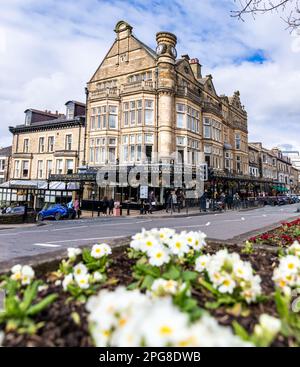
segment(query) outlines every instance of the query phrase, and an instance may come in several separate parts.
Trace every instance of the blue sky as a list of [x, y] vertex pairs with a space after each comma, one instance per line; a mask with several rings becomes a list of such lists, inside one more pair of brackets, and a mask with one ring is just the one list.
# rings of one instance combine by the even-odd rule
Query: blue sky
[[100, 63], [115, 38], [113, 30], [116, 23], [122, 19], [128, 21], [134, 28], [134, 35], [155, 49], [155, 35], [157, 31], [166, 30], [176, 33], [178, 40], [178, 55], [189, 53], [190, 57], [198, 57], [203, 67], [203, 74], [212, 74], [217, 93], [230, 95], [236, 90], [240, 90], [242, 101], [248, 111], [250, 141], [264, 141], [266, 146], [270, 147], [282, 144], [289, 144], [299, 150], [300, 122], [300, 72], [299, 67], [300, 37], [289, 33], [277, 14], [258, 17], [254, 20], [249, 16], [244, 23], [230, 16], [230, 11], [236, 8], [233, 0], [182, 0], [164, 1], [146, 0], [142, 1], [94, 0], [0, 0], [1, 5], [0, 22], [0, 104], [1, 112], [0, 135], [0, 146], [7, 145], [12, 141], [7, 126], [23, 123], [25, 108], [34, 108], [64, 111], [64, 103], [70, 99], [84, 100], [84, 87]]

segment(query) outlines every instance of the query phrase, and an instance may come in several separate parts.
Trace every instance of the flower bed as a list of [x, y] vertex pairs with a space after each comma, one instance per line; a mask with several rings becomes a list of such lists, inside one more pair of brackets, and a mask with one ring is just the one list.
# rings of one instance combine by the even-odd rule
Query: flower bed
[[206, 244], [204, 234], [200, 232], [176, 233], [168, 228], [141, 232], [134, 236], [129, 247], [124, 247], [113, 253], [108, 245], [102, 244], [93, 246], [92, 250], [69, 249], [67, 258], [61, 262], [59, 269], [38, 280], [30, 267], [15, 266], [3, 279], [2, 286], [7, 292], [4, 312], [0, 312], [0, 327], [5, 333], [3, 346], [202, 346], [287, 346], [300, 345], [300, 318], [296, 290], [300, 285], [300, 246], [296, 243], [286, 251], [278, 255], [271, 252], [246, 246], [242, 248], [233, 245], [226, 249], [214, 244]]
[[290, 222], [284, 222], [280, 227], [262, 234], [257, 236], [251, 237], [249, 240], [250, 243], [256, 244], [274, 246], [285, 247], [291, 245], [295, 241], [300, 242], [300, 218]]

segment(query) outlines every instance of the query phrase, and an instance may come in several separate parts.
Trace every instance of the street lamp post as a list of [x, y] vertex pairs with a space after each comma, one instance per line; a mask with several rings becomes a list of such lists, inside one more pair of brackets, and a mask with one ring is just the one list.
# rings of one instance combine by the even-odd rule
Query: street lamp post
[[93, 198], [92, 207], [92, 217], [94, 217], [94, 211], [95, 207], [94, 209], [95, 203], [95, 191], [92, 191], [92, 200]]

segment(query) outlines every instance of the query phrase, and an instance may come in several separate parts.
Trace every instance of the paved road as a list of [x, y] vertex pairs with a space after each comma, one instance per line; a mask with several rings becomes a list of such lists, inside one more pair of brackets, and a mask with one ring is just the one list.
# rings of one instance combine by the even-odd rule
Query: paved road
[[41, 226], [29, 228], [19, 228], [0, 231], [0, 262], [26, 256], [49, 253], [61, 248], [74, 247], [86, 244], [92, 244], [101, 241], [107, 241], [131, 235], [137, 232], [143, 227], [147, 229], [158, 227], [170, 227], [180, 230], [200, 230], [206, 233], [210, 239], [211, 238], [222, 240], [227, 240], [243, 234], [290, 218], [300, 216], [296, 212], [298, 204], [279, 207], [267, 207], [244, 212], [230, 212], [191, 217], [177, 218], [156, 218], [149, 216], [145, 216], [145, 218], [132, 218], [128, 217], [114, 218], [99, 218], [54, 222], [56, 221], [48, 222], [46, 226]]

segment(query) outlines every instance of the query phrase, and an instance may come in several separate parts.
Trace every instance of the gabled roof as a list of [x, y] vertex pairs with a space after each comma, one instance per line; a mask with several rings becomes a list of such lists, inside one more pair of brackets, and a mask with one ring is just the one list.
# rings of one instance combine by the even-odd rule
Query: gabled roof
[[4, 156], [7, 157], [11, 155], [12, 151], [12, 146], [10, 146], [6, 147], [0, 148], [0, 156]]

